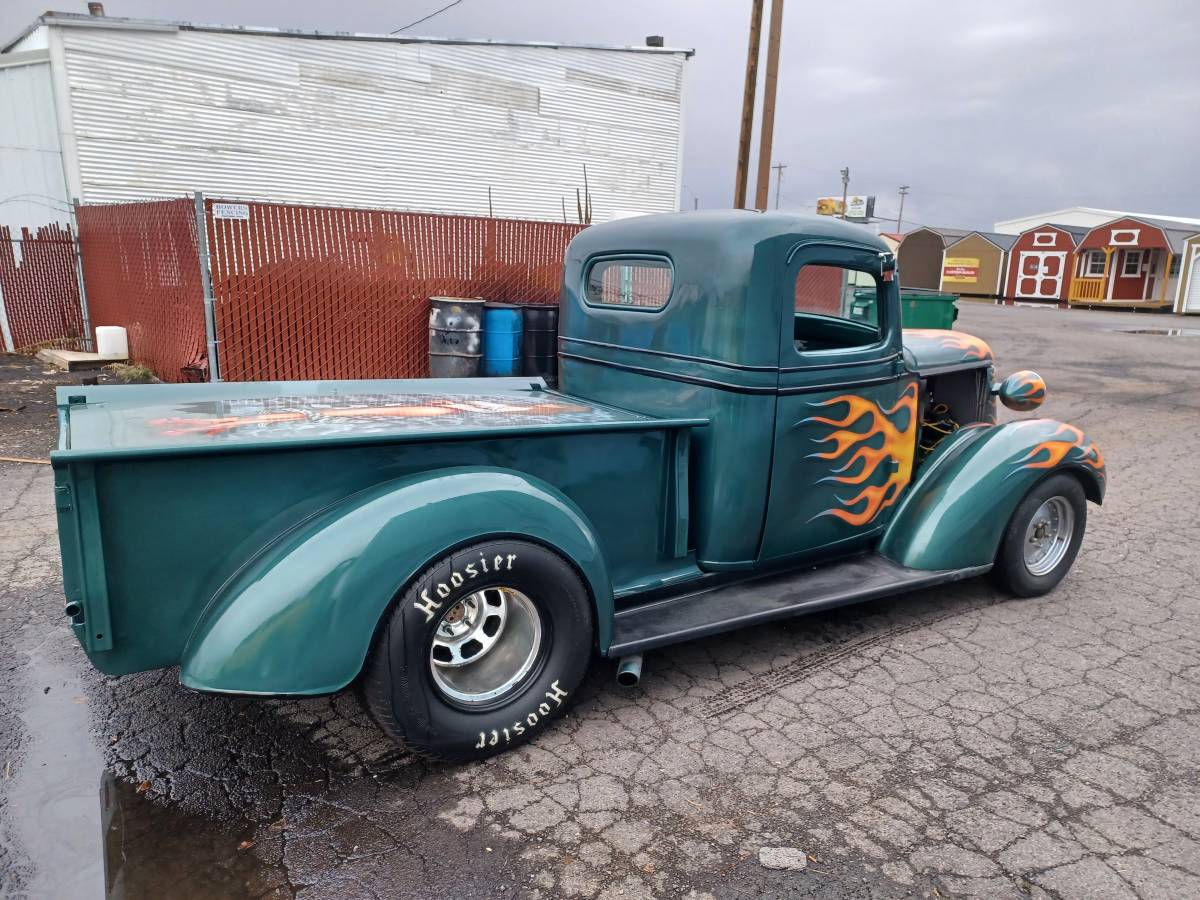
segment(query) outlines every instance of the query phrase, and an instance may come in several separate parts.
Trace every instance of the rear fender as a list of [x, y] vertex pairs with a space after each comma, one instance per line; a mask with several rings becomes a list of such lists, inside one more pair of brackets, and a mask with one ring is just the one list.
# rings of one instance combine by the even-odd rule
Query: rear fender
[[879, 552], [901, 565], [924, 570], [956, 569], [989, 565], [994, 561], [1003, 532], [1020, 501], [1032, 486], [1054, 472], [1066, 471], [1078, 476], [1088, 499], [1101, 504], [1106, 484], [1105, 464], [1098, 448], [1078, 428], [1048, 419], [1030, 419], [998, 425], [970, 425], [943, 441], [921, 468], [918, 479], [907, 492], [882, 538]]
[[223, 586], [203, 613], [183, 653], [181, 683], [198, 690], [255, 694], [323, 694], [342, 689], [360, 673], [377, 627], [397, 593], [422, 569], [454, 547], [500, 535], [530, 539], [557, 550], [580, 571], [594, 599], [601, 646], [609, 642], [612, 619], [612, 590], [602, 554], [590, 524], [572, 501], [542, 480], [500, 468], [465, 467], [420, 474], [376, 486], [349, 497], [307, 520], [272, 543]]

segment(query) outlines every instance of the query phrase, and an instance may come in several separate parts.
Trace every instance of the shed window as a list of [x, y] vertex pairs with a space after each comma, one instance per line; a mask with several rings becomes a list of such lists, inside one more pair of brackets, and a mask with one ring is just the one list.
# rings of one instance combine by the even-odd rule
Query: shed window
[[1142, 256], [1140, 251], [1133, 250], [1125, 251], [1122, 273], [1122, 277], [1136, 277], [1139, 273], [1142, 260]]
[[586, 295], [588, 302], [597, 305], [635, 308], [651, 310], [660, 309], [666, 305], [672, 289], [673, 273], [670, 263], [663, 259], [607, 259], [594, 262], [589, 269], [586, 281]]
[[1103, 251], [1097, 250], [1090, 250], [1087, 259], [1087, 264], [1086, 275], [1089, 277], [1100, 277], [1104, 275], [1105, 265], [1105, 255]]
[[1169, 277], [1174, 277], [1178, 276], [1181, 270], [1182, 254], [1176, 254], [1172, 257], [1169, 269]]

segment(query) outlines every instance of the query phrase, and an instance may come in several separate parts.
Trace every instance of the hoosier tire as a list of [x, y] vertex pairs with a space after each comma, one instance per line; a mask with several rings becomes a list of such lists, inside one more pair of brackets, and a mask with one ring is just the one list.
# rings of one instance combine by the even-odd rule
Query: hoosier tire
[[1087, 512], [1084, 492], [1077, 478], [1060, 472], [1043, 480], [1030, 489], [1015, 511], [1004, 533], [991, 575], [993, 581], [1004, 590], [1021, 597], [1040, 596], [1053, 590], [1068, 572], [1078, 552], [1086, 526]]
[[368, 660], [363, 679], [363, 693], [374, 719], [398, 742], [419, 754], [457, 761], [483, 758], [526, 742], [566, 709], [584, 675], [592, 653], [594, 629], [592, 606], [584, 584], [569, 563], [543, 546], [518, 540], [498, 539], [462, 548], [434, 563], [407, 587], [386, 618]]

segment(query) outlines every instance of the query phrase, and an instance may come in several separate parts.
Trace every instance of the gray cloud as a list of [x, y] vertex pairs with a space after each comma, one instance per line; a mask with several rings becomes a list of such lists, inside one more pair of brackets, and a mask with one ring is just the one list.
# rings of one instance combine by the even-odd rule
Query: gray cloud
[[[897, 0], [815, 5], [792, 0], [786, 9], [774, 158], [786, 164], [781, 206], [809, 210], [818, 196], [840, 193], [839, 167], [850, 165], [853, 192], [878, 194], [880, 214], [894, 214], [896, 186], [910, 183], [906, 222], [988, 228], [995, 220], [1077, 204], [1200, 217], [1200, 4], [1149, 0], [1133, 5], [1113, 0], [1063, 0], [1059, 2], [949, 3], [944, 0]], [[645, 34], [664, 34], [669, 44], [698, 50], [689, 67], [683, 204], [698, 196], [704, 208], [731, 202], [749, 3], [687, 0], [507, 0], [468, 0], [414, 30], [421, 34], [640, 45]], [[444, 1], [410, 2], [299, 0], [107, 0], [109, 14], [348, 31], [387, 31], [437, 8]], [[47, 0], [6, 0], [0, 7], [0, 35], [13, 36], [44, 8]], [[84, 3], [63, 5], [82, 12]]]

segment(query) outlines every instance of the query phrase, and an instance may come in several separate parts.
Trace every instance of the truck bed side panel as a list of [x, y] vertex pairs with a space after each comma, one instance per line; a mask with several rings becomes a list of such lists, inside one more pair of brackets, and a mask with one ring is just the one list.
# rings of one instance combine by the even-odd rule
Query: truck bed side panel
[[611, 577], [615, 586], [662, 566], [678, 553], [676, 535], [662, 525], [674, 511], [673, 493], [663, 482], [677, 460], [673, 430], [646, 430], [385, 444], [210, 455], [114, 459], [95, 463], [100, 535], [84, 534], [84, 542], [102, 539], [113, 630], [113, 650], [94, 654], [93, 662], [105, 672], [122, 673], [175, 664], [199, 615], [218, 589], [267, 543], [308, 516], [362, 489], [419, 472], [457, 466], [495, 466], [535, 476], [558, 488], [581, 508], [593, 525], [612, 564]]

